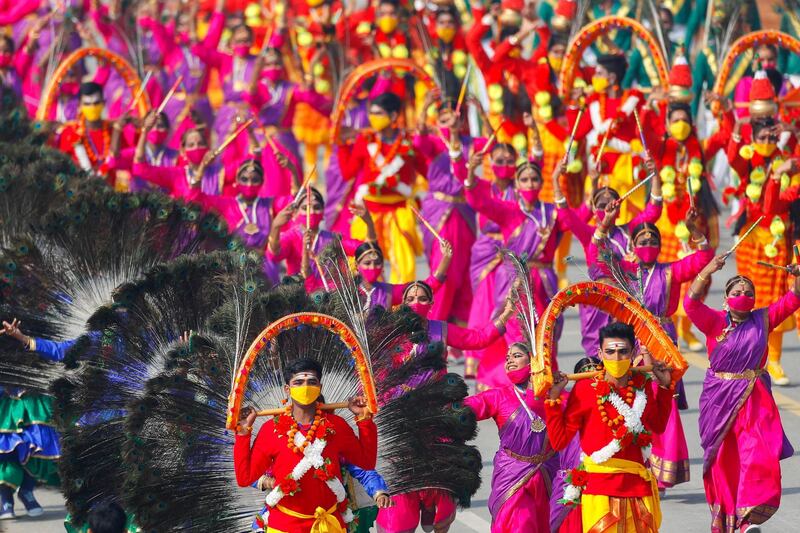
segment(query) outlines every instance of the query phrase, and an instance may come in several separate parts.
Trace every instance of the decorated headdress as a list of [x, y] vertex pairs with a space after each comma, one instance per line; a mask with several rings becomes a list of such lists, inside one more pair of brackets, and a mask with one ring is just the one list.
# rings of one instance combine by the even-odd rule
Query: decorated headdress
[[669, 89], [668, 94], [670, 100], [676, 102], [691, 103], [692, 99], [691, 86], [692, 88], [692, 77], [690, 68], [687, 60], [682, 50], [676, 57], [669, 75]]
[[749, 112], [752, 117], [762, 117], [775, 116], [778, 111], [777, 98], [773, 87], [769, 79], [765, 70], [759, 68], [754, 76], [749, 95]]
[[737, 284], [743, 282], [748, 283], [751, 287], [755, 287], [755, 285], [751, 279], [746, 276], [742, 275], [736, 275], [731, 278], [726, 282], [725, 287], [725, 294], [727, 294], [729, 290]]

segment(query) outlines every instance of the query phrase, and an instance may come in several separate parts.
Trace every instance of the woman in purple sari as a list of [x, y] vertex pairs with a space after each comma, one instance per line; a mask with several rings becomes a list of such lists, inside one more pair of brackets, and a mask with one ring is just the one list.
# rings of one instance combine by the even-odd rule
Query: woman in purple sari
[[726, 255], [713, 259], [695, 279], [685, 297], [684, 307], [690, 320], [706, 335], [710, 366], [706, 373], [700, 400], [699, 420], [701, 443], [704, 451], [703, 476], [707, 500], [712, 514], [711, 530], [715, 533], [744, 531], [769, 519], [778, 509], [781, 497], [781, 470], [779, 461], [793, 455], [794, 451], [783, 431], [778, 410], [771, 393], [770, 376], [765, 372], [768, 334], [800, 307], [800, 265], [788, 266], [795, 278], [793, 287], [779, 300], [766, 308], [753, 309], [755, 302], [755, 285], [745, 276], [734, 276], [725, 285], [725, 311], [716, 311], [705, 305], [701, 299], [710, 282], [711, 275], [724, 267]]
[[[553, 178], [554, 194], [555, 202], [558, 207], [558, 217], [563, 220], [582, 245], [587, 256], [595, 228], [589, 220], [594, 219], [597, 225], [604, 219], [606, 207], [612, 202], [620, 198], [619, 193], [612, 188], [604, 187], [594, 189], [589, 200], [576, 210], [569, 207], [558, 183], [561, 175], [566, 174], [566, 158], [556, 168]], [[652, 159], [645, 158], [649, 173], [654, 173], [650, 197], [645, 209], [626, 224], [612, 226], [608, 233], [607, 239], [610, 249], [618, 261], [629, 254], [631, 247], [630, 230], [644, 222], [654, 223], [660, 218], [662, 211], [661, 181]], [[595, 307], [587, 306], [580, 306], [579, 311], [581, 322], [582, 345], [585, 353], [597, 353], [599, 346], [599, 330], [609, 323], [609, 316]], [[592, 281], [604, 276], [600, 268], [589, 265], [588, 274]], [[593, 176], [594, 183], [597, 176]]]
[[551, 479], [558, 466], [556, 452], [550, 448], [544, 418], [544, 404], [542, 399], [534, 397], [530, 384], [530, 358], [528, 345], [516, 342], [510, 345], [505, 364], [505, 371], [512, 384], [488, 390], [465, 399], [464, 403], [474, 411], [478, 420], [493, 418], [498, 426], [500, 446], [494, 458], [489, 507], [492, 517], [491, 533], [503, 533], [515, 531], [530, 533], [549, 533], [549, 504]]

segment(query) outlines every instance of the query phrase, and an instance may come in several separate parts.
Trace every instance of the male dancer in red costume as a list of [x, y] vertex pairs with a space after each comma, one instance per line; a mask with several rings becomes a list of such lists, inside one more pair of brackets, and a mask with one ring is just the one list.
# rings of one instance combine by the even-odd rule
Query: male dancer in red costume
[[316, 403], [321, 393], [322, 366], [310, 359], [297, 359], [284, 367], [285, 390], [290, 399], [285, 412], [266, 422], [261, 428], [251, 449], [250, 436], [257, 412], [251, 407], [241, 410], [244, 418], [238, 427], [233, 453], [236, 477], [240, 487], [251, 485], [270, 469], [276, 481], [275, 486], [265, 499], [269, 508], [268, 533], [302, 533], [312, 531], [327, 531], [331, 533], [345, 533], [346, 523], [352, 519], [341, 478], [341, 460], [367, 470], [374, 470], [377, 457], [377, 429], [362, 398], [352, 398], [348, 407], [356, 416], [359, 433], [358, 438], [345, 420], [331, 413], [323, 413]]

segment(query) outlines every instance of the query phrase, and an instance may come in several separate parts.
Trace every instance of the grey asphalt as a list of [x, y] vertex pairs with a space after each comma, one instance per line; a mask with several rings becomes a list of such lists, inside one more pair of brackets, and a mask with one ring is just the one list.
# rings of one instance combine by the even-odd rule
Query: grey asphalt
[[[697, 426], [697, 403], [701, 388], [703, 371], [699, 365], [703, 362], [704, 354], [693, 354], [688, 356], [692, 365], [684, 379], [691, 409], [681, 412], [691, 458], [691, 481], [668, 491], [662, 502], [663, 520], [661, 531], [665, 533], [698, 533], [710, 531], [710, 516], [705, 500], [701, 476], [702, 451], [700, 447]], [[481, 422], [477, 443], [483, 456], [482, 486], [474, 498], [470, 509], [460, 510], [450, 531], [454, 533], [489, 532], [491, 519], [487, 506], [492, 468], [492, 459], [498, 445], [496, 426], [492, 421]], [[800, 451], [782, 463], [783, 484], [783, 499], [778, 513], [761, 528], [766, 533], [782, 533], [800, 530]], [[65, 511], [61, 494], [52, 490], [38, 490], [37, 496], [45, 509], [45, 515], [36, 519], [26, 518], [19, 503], [17, 507], [22, 516], [13, 521], [6, 521], [0, 526], [10, 533], [52, 533], [64, 531], [63, 522]], [[800, 449], [800, 386], [792, 385], [775, 390], [785, 430], [790, 440]], [[583, 354], [580, 347], [580, 330], [577, 312], [571, 309], [566, 315], [566, 322], [559, 352], [563, 368], [571, 368]], [[800, 385], [800, 340], [795, 332], [787, 332], [784, 342], [784, 366], [788, 375]], [[709, 299], [709, 304], [718, 308], [721, 304], [720, 282], [734, 274], [735, 266], [732, 259], [716, 277]], [[568, 274], [573, 282], [581, 281], [586, 268], [569, 266]], [[573, 256], [580, 257], [584, 256], [573, 241]], [[463, 372], [461, 365], [454, 365], [453, 371]], [[731, 242], [727, 241], [722, 244], [728, 247]]]

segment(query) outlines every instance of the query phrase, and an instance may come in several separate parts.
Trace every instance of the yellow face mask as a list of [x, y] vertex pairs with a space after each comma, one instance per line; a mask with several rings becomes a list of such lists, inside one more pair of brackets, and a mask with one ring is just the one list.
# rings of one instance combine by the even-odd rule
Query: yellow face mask
[[391, 118], [387, 116], [379, 114], [369, 114], [368, 118], [371, 128], [377, 132], [379, 132], [385, 129], [390, 126], [391, 122]]
[[606, 77], [593, 76], [591, 82], [592, 82], [592, 86], [595, 92], [600, 93], [605, 91], [609, 86], [609, 81]]
[[379, 29], [384, 33], [389, 34], [393, 32], [397, 27], [399, 22], [397, 18], [393, 16], [384, 16], [377, 19], [376, 23]]
[[671, 123], [669, 127], [670, 135], [678, 141], [683, 141], [688, 138], [692, 130], [691, 125], [686, 121], [682, 120], [678, 120], [678, 121]]
[[321, 392], [321, 387], [316, 385], [305, 385], [301, 386], [296, 386], [289, 389], [291, 398], [297, 403], [301, 405], [310, 405], [316, 401], [319, 397]]
[[101, 117], [104, 107], [104, 103], [95, 103], [97, 104], [83, 105], [81, 107], [81, 111], [86, 120], [90, 122], [94, 122], [98, 121]]
[[549, 64], [553, 70], [553, 71], [558, 72], [562, 69], [563, 57], [559, 57], [548, 55], [548, 60]]
[[763, 157], [770, 157], [774, 153], [778, 146], [774, 143], [755, 143], [754, 141], [753, 145], [754, 151]]
[[604, 359], [603, 362], [604, 367], [611, 376], [615, 378], [619, 378], [625, 375], [628, 371], [630, 369], [631, 361], [630, 359], [616, 360], [610, 360]]
[[444, 43], [448, 43], [452, 42], [455, 36], [456, 32], [455, 28], [444, 27], [442, 28], [437, 28], [436, 32], [438, 36]]

